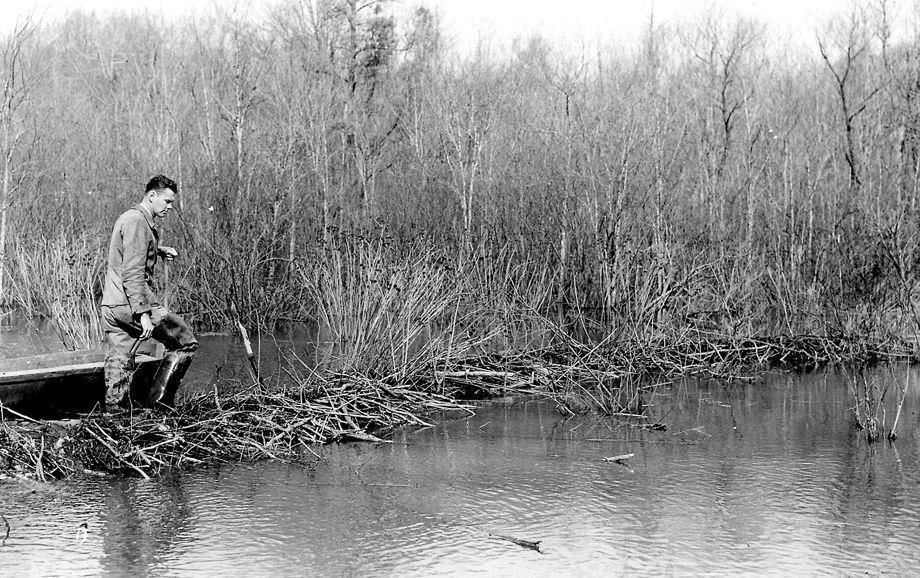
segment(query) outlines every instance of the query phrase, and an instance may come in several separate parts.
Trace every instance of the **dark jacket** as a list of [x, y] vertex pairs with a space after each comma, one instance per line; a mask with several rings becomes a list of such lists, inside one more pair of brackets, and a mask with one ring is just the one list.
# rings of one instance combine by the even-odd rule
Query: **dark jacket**
[[135, 205], [117, 219], [112, 232], [109, 249], [108, 262], [102, 300], [102, 306], [130, 305], [133, 314], [137, 315], [150, 311], [152, 306], [162, 305], [153, 288], [154, 271], [157, 260], [159, 236], [152, 217], [147, 209], [139, 205]]

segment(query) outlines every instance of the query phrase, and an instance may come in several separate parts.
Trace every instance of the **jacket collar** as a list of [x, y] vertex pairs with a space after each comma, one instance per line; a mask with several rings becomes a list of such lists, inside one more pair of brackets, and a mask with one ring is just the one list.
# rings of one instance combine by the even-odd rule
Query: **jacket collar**
[[138, 203], [132, 206], [132, 208], [139, 211], [145, 218], [148, 224], [151, 229], [155, 229], [156, 227], [153, 216], [149, 210], [141, 204]]

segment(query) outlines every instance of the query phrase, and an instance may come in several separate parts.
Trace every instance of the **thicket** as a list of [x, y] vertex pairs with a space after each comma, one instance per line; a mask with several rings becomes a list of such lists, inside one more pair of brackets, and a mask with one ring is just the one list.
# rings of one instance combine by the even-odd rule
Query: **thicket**
[[[369, 266], [361, 255], [376, 254], [381, 275], [364, 280], [391, 288], [407, 282], [427, 324], [468, 314], [476, 302], [510, 324], [517, 310], [551, 317], [571, 334], [679, 342], [705, 334], [739, 338], [812, 335], [840, 342], [900, 340], [917, 332], [917, 214], [920, 153], [920, 31], [893, 28], [907, 8], [878, 0], [820, 27], [812, 52], [787, 51], [757, 22], [708, 16], [680, 26], [651, 24], [638, 44], [574, 50], [531, 36], [499, 49], [484, 42], [468, 53], [450, 47], [433, 13], [421, 7], [397, 18], [391, 3], [378, 0], [301, 0], [276, 3], [259, 15], [220, 12], [181, 23], [153, 13], [97, 15], [76, 11], [59, 21], [23, 24], [3, 40], [0, 160], [3, 164], [0, 295], [3, 305], [52, 316], [77, 309], [92, 317], [110, 228], [117, 215], [138, 198], [148, 177], [161, 171], [180, 181], [179, 209], [163, 225], [163, 240], [184, 252], [169, 271], [171, 304], [205, 326], [229, 325], [232, 302], [247, 322], [268, 328], [285, 321], [328, 317], [346, 324], [365, 314], [372, 330], [376, 312], [354, 303], [356, 270]], [[383, 292], [387, 299], [370, 304], [405, 322], [400, 294]], [[495, 329], [480, 317], [463, 331]], [[447, 301], [423, 307], [427, 289]], [[88, 278], [96, 285], [89, 293], [72, 286]]]
[[[422, 422], [429, 411], [457, 407], [454, 397], [512, 393], [544, 395], [570, 414], [590, 407], [638, 418], [646, 413], [647, 377], [689, 373], [733, 379], [743, 366], [879, 359], [887, 355], [916, 356], [920, 164], [920, 30], [904, 24], [920, 15], [889, 0], [868, 1], [819, 28], [811, 50], [785, 50], [783, 39], [756, 22], [706, 15], [678, 26], [650, 23], [639, 43], [628, 46], [599, 41], [572, 50], [533, 36], [501, 48], [483, 42], [470, 52], [452, 49], [432, 11], [399, 11], [386, 0], [283, 0], [258, 13], [220, 12], [180, 22], [152, 13], [96, 15], [76, 11], [53, 23], [21, 22], [0, 44], [0, 307], [51, 318], [68, 348], [93, 346], [99, 335], [97, 311], [110, 227], [119, 213], [139, 198], [147, 178], [162, 171], [180, 182], [177, 210], [162, 224], [162, 241], [182, 250], [165, 283], [170, 304], [201, 326], [231, 328], [239, 321], [266, 331], [288, 322], [315, 320], [320, 328], [320, 367], [293, 362], [272, 389], [254, 368], [252, 388], [188, 399], [183, 411], [88, 417], [66, 432], [46, 423], [11, 429], [0, 406], [5, 469], [55, 477], [88, 468], [152, 474], [166, 467], [203, 461], [295, 455], [305, 445]], [[877, 390], [853, 386], [857, 421], [879, 436]]]

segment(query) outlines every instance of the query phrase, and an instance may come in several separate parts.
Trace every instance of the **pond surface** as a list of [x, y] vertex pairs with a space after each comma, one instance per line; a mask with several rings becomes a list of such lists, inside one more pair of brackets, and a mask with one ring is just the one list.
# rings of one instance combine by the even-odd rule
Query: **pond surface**
[[[769, 376], [761, 382], [744, 385], [688, 381], [658, 388], [651, 411], [669, 429], [655, 432], [617, 419], [563, 418], [549, 404], [537, 402], [478, 408], [474, 417], [445, 416], [438, 427], [392, 435], [393, 444], [343, 444], [315, 448], [321, 459], [299, 464], [240, 464], [178, 472], [160, 480], [82, 478], [49, 485], [0, 484], [0, 511], [11, 528], [0, 553], [3, 573], [53, 575], [379, 575], [424, 576], [479, 573], [489, 575], [731, 574], [746, 573], [915, 573], [920, 560], [920, 372], [890, 366], [859, 377], [837, 372]], [[909, 394], [898, 427], [899, 439], [870, 445], [853, 427], [851, 382], [863, 384], [863, 376], [871, 383], [890, 384], [885, 422], [891, 426], [897, 384], [908, 384]], [[541, 553], [494, 537], [490, 533], [540, 542]], [[602, 459], [628, 453], [635, 455], [622, 464]], [[205, 348], [217, 350], [219, 341], [202, 341]], [[202, 379], [213, 379], [201, 362]]]

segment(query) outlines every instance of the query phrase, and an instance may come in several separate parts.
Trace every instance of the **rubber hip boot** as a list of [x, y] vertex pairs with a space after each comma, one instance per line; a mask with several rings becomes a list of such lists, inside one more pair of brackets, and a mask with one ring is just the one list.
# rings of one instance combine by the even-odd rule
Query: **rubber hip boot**
[[158, 402], [171, 406], [175, 404], [175, 395], [182, 380], [195, 354], [195, 351], [168, 351], [161, 361], [154, 377], [147, 402], [151, 404]]
[[132, 360], [129, 356], [118, 354], [111, 354], [106, 357], [104, 363], [104, 376], [106, 389], [105, 394], [105, 403], [107, 411], [111, 411], [124, 402], [126, 397], [129, 392], [133, 374], [133, 364]]

